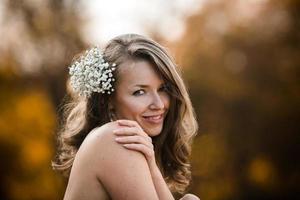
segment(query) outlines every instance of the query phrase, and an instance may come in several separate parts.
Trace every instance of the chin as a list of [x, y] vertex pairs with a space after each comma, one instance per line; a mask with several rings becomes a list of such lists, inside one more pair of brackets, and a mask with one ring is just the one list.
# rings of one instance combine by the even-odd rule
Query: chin
[[159, 135], [162, 131], [163, 127], [163, 123], [157, 124], [150, 123], [150, 124], [141, 120], [142, 121], [138, 121], [138, 122], [144, 131], [151, 137], [153, 137]]
[[162, 128], [150, 128], [143, 130], [151, 137], [152, 137], [156, 136], [160, 134], [162, 130]]

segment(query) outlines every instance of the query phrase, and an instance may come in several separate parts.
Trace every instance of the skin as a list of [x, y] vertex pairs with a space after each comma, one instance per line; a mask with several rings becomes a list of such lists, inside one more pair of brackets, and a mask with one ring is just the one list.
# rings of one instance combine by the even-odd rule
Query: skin
[[[139, 61], [137, 62], [125, 63], [126, 67], [120, 72], [120, 79], [116, 87], [116, 93], [112, 107], [117, 118], [123, 120], [116, 120], [120, 128], [114, 130], [113, 133], [117, 136], [114, 140], [126, 148], [143, 154], [147, 160], [151, 176], [159, 199], [174, 199], [165, 182], [159, 169], [156, 164], [154, 150], [152, 143], [151, 137], [155, 136], [160, 134], [162, 130], [164, 121], [168, 111], [170, 103], [170, 98], [166, 91], [165, 84], [164, 82], [148, 61]], [[180, 200], [199, 200], [199, 198], [192, 194], [187, 194]], [[162, 115], [161, 120], [152, 122], [152, 120], [149, 121], [147, 117], [161, 115]]]
[[[111, 106], [117, 119], [124, 119], [136, 121], [141, 128], [151, 137], [160, 134], [163, 126], [163, 119], [166, 115], [169, 107], [170, 101], [169, 95], [167, 94], [164, 81], [159, 77], [153, 66], [148, 61], [135, 61], [137, 62], [129, 61], [124, 63], [120, 66], [120, 72], [119, 79], [116, 86], [116, 92]], [[162, 114], [162, 118], [159, 123], [154, 123], [147, 119], [151, 116], [158, 116]]]
[[124, 200], [131, 199], [135, 200], [142, 199], [157, 200], [159, 199], [154, 186], [146, 159], [142, 154], [136, 151], [129, 151], [113, 140], [116, 138], [112, 131], [122, 127], [116, 122], [111, 122], [93, 130], [85, 139], [81, 145], [75, 157], [65, 195], [64, 200], [80, 200], [84, 199], [91, 200], [104, 200], [109, 199]]
[[[116, 120], [95, 129], [87, 136], [77, 152], [73, 165], [64, 199], [66, 200], [89, 199], [123, 199], [147, 199], [151, 200], [164, 199], [174, 199], [165, 182], [156, 164], [154, 151], [151, 137], [160, 134], [163, 127], [163, 121], [168, 111], [170, 99], [164, 88], [164, 82], [156, 72], [151, 64], [145, 61], [139, 61], [124, 63], [120, 68], [120, 73], [117, 85], [114, 98], [110, 106], [114, 113]], [[161, 115], [161, 119], [154, 118]]]
[[[116, 86], [116, 93], [111, 106], [117, 119], [127, 119], [118, 121], [119, 124], [125, 126], [119, 129], [113, 131], [117, 137], [115, 140], [126, 148], [139, 151], [145, 155], [148, 163], [154, 164], [155, 159], [154, 156], [154, 152], [151, 137], [155, 136], [161, 133], [163, 126], [164, 119], [167, 114], [170, 102], [170, 98], [166, 91], [165, 84], [154, 69], [149, 62], [143, 60], [134, 62], [129, 61], [120, 66], [120, 72], [118, 84]], [[152, 119], [161, 115], [160, 120]]]
[[[159, 199], [174, 199], [155, 161], [155, 155], [151, 137], [159, 135], [162, 131], [164, 120], [168, 111], [170, 103], [170, 98], [166, 90], [165, 83], [154, 69], [148, 61], [138, 61], [137, 62], [125, 63], [126, 67], [120, 73], [120, 79], [116, 87], [116, 94], [113, 103], [115, 115], [119, 119], [127, 119], [125, 120], [118, 120], [119, 125], [126, 126], [113, 131], [116, 136], [115, 140], [129, 150], [133, 150], [142, 153], [145, 157], [147, 161], [152, 179], [154, 185]], [[123, 69], [121, 65], [119, 69]]]

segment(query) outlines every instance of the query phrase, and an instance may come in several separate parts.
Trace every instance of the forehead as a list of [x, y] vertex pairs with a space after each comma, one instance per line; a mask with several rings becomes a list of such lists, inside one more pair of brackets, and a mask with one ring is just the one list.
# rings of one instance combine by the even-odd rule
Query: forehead
[[118, 82], [121, 86], [125, 84], [126, 85], [128, 86], [138, 84], [150, 85], [153, 84], [161, 84], [163, 81], [161, 77], [155, 68], [150, 62], [144, 60], [141, 60], [137, 61], [129, 61], [124, 63], [119, 66], [120, 67], [118, 75]]

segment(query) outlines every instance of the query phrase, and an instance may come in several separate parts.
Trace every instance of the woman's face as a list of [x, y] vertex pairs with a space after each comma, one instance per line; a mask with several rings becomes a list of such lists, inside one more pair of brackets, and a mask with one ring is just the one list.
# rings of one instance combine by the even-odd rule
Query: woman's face
[[120, 65], [118, 81], [116, 85], [116, 90], [115, 97], [113, 100], [113, 106], [117, 119], [125, 119], [137, 121], [139, 124], [148, 135], [152, 137], [160, 134], [162, 130], [164, 119], [166, 116], [170, 102], [170, 98], [166, 91], [165, 83], [155, 70], [154, 68], [149, 62], [141, 60], [142, 61], [133, 61], [124, 63]]

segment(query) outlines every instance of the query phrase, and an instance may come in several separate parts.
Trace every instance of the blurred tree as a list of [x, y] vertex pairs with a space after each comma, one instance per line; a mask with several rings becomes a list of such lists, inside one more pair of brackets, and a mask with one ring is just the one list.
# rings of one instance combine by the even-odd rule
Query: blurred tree
[[0, 47], [1, 56], [0, 61], [8, 58], [12, 59], [15, 63], [13, 67], [14, 72], [27, 82], [36, 85], [42, 85], [49, 93], [55, 108], [57, 108], [65, 94], [67, 67], [74, 54], [82, 50], [86, 45], [83, 40], [80, 32], [83, 22], [79, 14], [80, 1], [65, 1], [61, 0], [37, 1], [33, 2], [29, 0], [11, 0], [3, 2], [4, 9], [2, 30], [2, 34], [5, 35], [5, 40]]
[[57, 123], [56, 118], [60, 115], [58, 108], [66, 92], [66, 84], [67, 66], [70, 62], [74, 54], [85, 48], [86, 45], [82, 38], [80, 31], [83, 21], [79, 11], [80, 1], [51, 0], [47, 1], [13, 0], [1, 1], [1, 26], [0, 33], [2, 39], [0, 45], [0, 86], [1, 90], [0, 97], [0, 163], [0, 199], [62, 199], [65, 185], [62, 178], [52, 171], [50, 162], [54, 153], [54, 139]]
[[[299, 152], [298, 116], [300, 107], [299, 82], [299, 1], [295, 0], [280, 1], [276, 0], [216, 0], [207, 2], [198, 14], [188, 19], [186, 34], [175, 46], [176, 57], [182, 66], [189, 85], [200, 123], [200, 137], [195, 139], [193, 155], [193, 166], [194, 182], [191, 190], [203, 199], [287, 199], [297, 197], [300, 176], [297, 156]], [[86, 47], [80, 32], [83, 22], [81, 14], [81, 1], [69, 0], [34, 1], [30, 0], [3, 0], [0, 5], [2, 15], [1, 22], [0, 66], [0, 199], [62, 199], [65, 183], [50, 168], [50, 161], [53, 156], [53, 134], [57, 124], [56, 117], [60, 103], [65, 94], [67, 67], [74, 54]], [[163, 39], [153, 32], [163, 44]]]
[[176, 57], [180, 58], [180, 65], [184, 66], [185, 75], [188, 81], [200, 124], [200, 135], [194, 144], [193, 160], [194, 164], [194, 183], [192, 188], [202, 199], [291, 199], [299, 196], [299, 160], [297, 156], [300, 152], [299, 140], [300, 84], [299, 79], [300, 75], [299, 20], [300, 6], [299, 1], [293, 0], [284, 1], [274, 0], [251, 1], [229, 0], [210, 1], [201, 10], [198, 15], [193, 16], [188, 20], [186, 33], [176, 47]]

